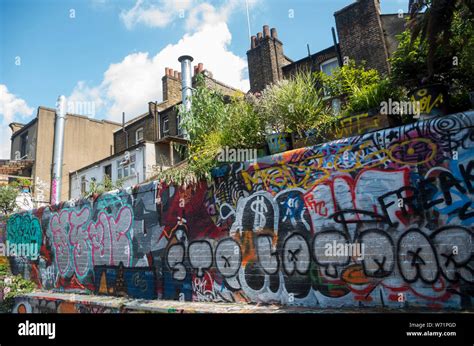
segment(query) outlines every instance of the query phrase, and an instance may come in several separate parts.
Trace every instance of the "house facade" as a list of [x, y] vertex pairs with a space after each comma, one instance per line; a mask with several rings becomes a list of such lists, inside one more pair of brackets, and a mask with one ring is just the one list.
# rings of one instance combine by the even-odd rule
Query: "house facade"
[[[0, 167], [0, 173], [12, 178], [20, 176], [30, 178], [32, 182], [31, 189], [32, 202], [35, 207], [50, 204], [50, 200], [55, 122], [55, 109], [40, 106], [34, 119], [27, 124], [11, 123], [10, 127], [13, 133], [11, 139], [11, 160]], [[61, 200], [67, 200], [69, 196], [69, 172], [111, 155], [114, 151], [113, 146], [113, 133], [120, 125], [116, 123], [104, 120], [97, 120], [80, 115], [72, 114], [67, 114], [65, 126], [61, 195]]]
[[150, 178], [155, 170], [156, 157], [155, 154], [155, 143], [148, 141], [141, 141], [141, 142], [128, 148], [129, 149], [115, 154], [70, 173], [70, 199], [78, 199], [85, 195], [89, 192], [93, 182], [100, 183], [105, 180], [105, 176], [109, 177], [112, 182], [121, 182], [121, 187], [126, 188], [131, 187]]
[[[251, 37], [251, 46], [247, 54], [250, 85], [250, 91], [254, 93], [261, 91], [268, 85], [290, 77], [300, 70], [322, 71], [329, 74], [332, 69], [350, 59], [358, 63], [364, 62], [366, 67], [378, 70], [381, 75], [387, 75], [390, 71], [390, 64], [389, 59], [398, 46], [396, 36], [405, 30], [406, 19], [405, 14], [381, 14], [380, 0], [358, 0], [334, 13], [338, 43], [294, 62], [284, 54], [283, 44], [279, 37], [275, 28], [270, 29], [268, 25], [263, 25], [263, 31]], [[331, 34], [328, 27], [328, 35]]]

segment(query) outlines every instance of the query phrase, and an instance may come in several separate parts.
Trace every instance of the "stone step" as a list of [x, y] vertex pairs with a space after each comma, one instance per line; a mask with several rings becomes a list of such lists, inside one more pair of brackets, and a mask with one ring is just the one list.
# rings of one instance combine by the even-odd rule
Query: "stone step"
[[396, 313], [403, 312], [424, 312], [437, 313], [431, 310], [365, 308], [344, 308], [334, 309], [271, 305], [267, 304], [229, 303], [176, 301], [170, 300], [152, 300], [134, 299], [112, 296], [69, 293], [59, 293], [47, 291], [37, 291], [16, 297], [14, 306], [13, 313], [342, 313], [357, 313], [364, 312], [369, 313], [392, 312]]

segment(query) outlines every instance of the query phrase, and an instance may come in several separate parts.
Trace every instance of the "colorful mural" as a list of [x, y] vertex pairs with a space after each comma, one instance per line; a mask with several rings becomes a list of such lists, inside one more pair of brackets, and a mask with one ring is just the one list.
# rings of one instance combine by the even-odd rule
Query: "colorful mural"
[[[237, 163], [214, 168], [212, 184], [203, 183], [190, 187], [169, 186], [153, 182], [119, 192], [104, 194], [93, 200], [71, 201], [13, 216], [7, 225], [8, 239], [13, 242], [32, 241], [41, 243], [39, 259], [11, 258], [13, 270], [31, 278], [41, 289], [125, 296], [147, 299], [173, 299], [186, 301], [241, 302], [262, 302], [315, 307], [425, 307], [435, 309], [472, 309], [474, 290], [474, 130], [474, 112], [441, 117], [265, 157], [254, 163]], [[346, 251], [328, 253], [329, 247], [345, 249], [350, 244], [363, 251], [357, 255]]]

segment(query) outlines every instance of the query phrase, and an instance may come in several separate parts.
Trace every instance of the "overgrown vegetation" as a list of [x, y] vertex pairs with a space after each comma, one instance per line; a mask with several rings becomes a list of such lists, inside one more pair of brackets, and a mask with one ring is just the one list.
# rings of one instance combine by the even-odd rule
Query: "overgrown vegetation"
[[[412, 9], [410, 28], [398, 36], [400, 43], [398, 48], [391, 58], [391, 73], [389, 77], [383, 77], [374, 69], [365, 68], [364, 64], [358, 65], [353, 61], [333, 70], [332, 74], [301, 72], [289, 79], [267, 86], [260, 95], [247, 95], [237, 94], [232, 97], [225, 97], [219, 92], [205, 87], [201, 75], [192, 97], [192, 107], [189, 113], [180, 108], [183, 127], [189, 135], [190, 141], [184, 162], [158, 174], [157, 179], [168, 183], [191, 184], [202, 179], [211, 179], [210, 170], [217, 165], [216, 158], [222, 147], [257, 149], [265, 147], [265, 136], [277, 133], [296, 135], [298, 139], [307, 137], [308, 133], [319, 139], [325, 139], [344, 117], [365, 113], [377, 113], [383, 103], [391, 100], [396, 102], [407, 101], [409, 92], [426, 83], [443, 83], [449, 86], [451, 109], [457, 111], [469, 108], [469, 92], [474, 91], [474, 27], [473, 4], [471, 0], [455, 0], [451, 2], [442, 0], [417, 0], [418, 8]], [[338, 117], [327, 107], [331, 98], [339, 98], [342, 102]], [[397, 121], [414, 121], [409, 115], [403, 114]], [[442, 14], [440, 8], [448, 9], [450, 13]], [[419, 13], [425, 9], [425, 14]]]
[[333, 97], [345, 96], [345, 102], [340, 113], [343, 117], [360, 113], [366, 112], [372, 109], [380, 107], [381, 102], [386, 101], [390, 99], [399, 101], [404, 98], [404, 91], [388, 78], [381, 78], [377, 70], [373, 69], [367, 69], [362, 65], [357, 66], [353, 60], [340, 68], [336, 68], [330, 76], [320, 71], [317, 76], [319, 83], [325, 91], [326, 95]]
[[261, 98], [257, 104], [258, 115], [263, 118], [266, 123], [268, 133], [295, 133], [303, 138], [305, 131], [316, 129], [320, 131], [324, 131], [332, 125], [336, 120], [326, 102], [323, 100], [324, 94], [321, 88], [316, 87], [318, 80], [317, 74], [305, 72], [300, 72], [288, 80], [283, 80], [267, 87], [262, 93]]
[[[0, 273], [0, 289], [3, 295], [3, 300], [0, 304], [0, 313], [8, 313], [12, 311], [14, 305], [15, 297], [24, 294], [29, 293], [35, 290], [36, 286], [33, 282], [25, 279], [20, 275], [12, 276], [14, 275], [7, 275], [2, 277]], [[0, 272], [4, 272], [5, 269], [1, 263], [0, 266]]]
[[[474, 80], [472, 76], [474, 72], [474, 2], [461, 0], [444, 1], [434, 0], [418, 0], [412, 8], [412, 17], [409, 22], [409, 28], [397, 37], [400, 43], [398, 48], [394, 53], [391, 59], [391, 78], [394, 83], [412, 90], [418, 87], [435, 83], [440, 83], [447, 86], [452, 112], [467, 110], [470, 106], [468, 93], [474, 90]], [[420, 14], [421, 10], [426, 10], [424, 14]]]
[[95, 182], [97, 181], [93, 180], [89, 183], [89, 189], [85, 192], [83, 197], [88, 198], [95, 195], [100, 195], [106, 192], [118, 189], [121, 189], [123, 186], [123, 180], [118, 180], [114, 183], [108, 175], [104, 175], [104, 179], [100, 182]]
[[186, 185], [194, 183], [202, 179], [211, 180], [210, 170], [218, 164], [216, 158], [221, 148], [226, 147], [237, 149], [262, 149], [266, 144], [265, 136], [274, 133], [294, 133], [303, 137], [308, 130], [326, 130], [337, 120], [331, 112], [323, 98], [324, 94], [320, 88], [314, 88], [319, 79], [314, 74], [301, 72], [288, 80], [268, 86], [259, 97], [251, 94], [245, 95], [241, 93], [237, 93], [231, 97], [226, 97], [218, 91], [207, 88], [204, 83], [203, 77], [198, 75], [197, 85], [192, 97], [192, 109], [187, 113], [183, 107], [179, 108], [183, 129], [188, 133], [190, 141], [185, 162], [159, 173], [156, 178], [161, 181]]
[[7, 215], [11, 213], [16, 209], [17, 205], [16, 200], [19, 193], [19, 189], [15, 186], [10, 184], [8, 185], [0, 186], [0, 210], [3, 215]]

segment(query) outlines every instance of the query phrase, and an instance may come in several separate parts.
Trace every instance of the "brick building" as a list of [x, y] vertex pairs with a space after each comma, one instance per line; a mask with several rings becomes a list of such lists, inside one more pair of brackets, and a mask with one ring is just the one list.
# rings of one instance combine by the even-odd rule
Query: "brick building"
[[[247, 53], [250, 84], [250, 92], [257, 92], [263, 90], [265, 86], [279, 80], [287, 78], [301, 69], [320, 70], [327, 73], [340, 64], [339, 60], [344, 61], [346, 57], [354, 60], [358, 63], [365, 61], [366, 67], [376, 69], [383, 75], [390, 73], [390, 65], [388, 59], [398, 46], [395, 36], [405, 30], [406, 19], [398, 14], [381, 14], [380, 5], [380, 0], [358, 0], [334, 13], [337, 34], [339, 43], [324, 49], [294, 62], [284, 54], [283, 45], [279, 38], [275, 28], [269, 29], [268, 25], [263, 25], [263, 31], [251, 37], [251, 48]], [[338, 50], [341, 54], [338, 60]]]

